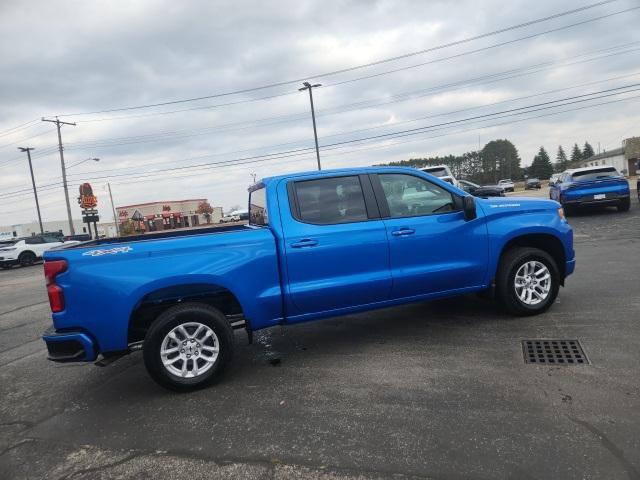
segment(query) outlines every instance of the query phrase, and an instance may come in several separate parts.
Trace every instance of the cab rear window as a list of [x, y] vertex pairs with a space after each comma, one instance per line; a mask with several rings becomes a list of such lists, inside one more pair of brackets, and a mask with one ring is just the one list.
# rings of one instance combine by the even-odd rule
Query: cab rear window
[[251, 225], [262, 226], [268, 225], [268, 215], [266, 203], [266, 190], [264, 186], [251, 192], [249, 200], [249, 222]]
[[591, 170], [580, 172], [576, 172], [572, 174], [572, 179], [575, 181], [588, 181], [611, 177], [616, 177], [621, 176], [614, 167], [608, 167], [595, 170]]

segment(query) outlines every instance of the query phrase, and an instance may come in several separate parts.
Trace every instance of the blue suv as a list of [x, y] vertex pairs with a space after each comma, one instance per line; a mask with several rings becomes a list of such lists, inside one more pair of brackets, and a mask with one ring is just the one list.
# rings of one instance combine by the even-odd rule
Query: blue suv
[[567, 213], [579, 206], [616, 206], [619, 211], [627, 211], [630, 207], [630, 191], [628, 182], [613, 166], [598, 166], [573, 169], [567, 170], [562, 173], [558, 181], [550, 187], [549, 197], [560, 203]]

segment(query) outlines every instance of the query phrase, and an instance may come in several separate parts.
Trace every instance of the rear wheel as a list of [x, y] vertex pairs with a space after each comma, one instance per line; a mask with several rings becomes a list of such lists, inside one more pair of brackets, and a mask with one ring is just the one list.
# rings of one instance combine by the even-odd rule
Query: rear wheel
[[189, 391], [207, 386], [217, 379], [232, 356], [233, 352], [233, 331], [226, 317], [219, 311], [205, 304], [187, 303], [172, 307], [161, 314], [152, 325], [145, 338], [143, 348], [144, 363], [149, 374], [160, 386], [177, 391]]
[[496, 278], [497, 296], [510, 313], [520, 316], [526, 316], [538, 314], [547, 310], [554, 302], [558, 292], [560, 279], [557, 266], [553, 258], [547, 253], [539, 249], [528, 247], [516, 247], [504, 253], [500, 262]]
[[21, 253], [18, 260], [19, 260], [20, 265], [24, 267], [32, 265], [36, 260], [36, 256], [33, 252], [27, 251], [22, 253]]
[[617, 208], [619, 212], [624, 212], [629, 210], [630, 208], [630, 198], [625, 198], [627, 199], [623, 199], [617, 206]]

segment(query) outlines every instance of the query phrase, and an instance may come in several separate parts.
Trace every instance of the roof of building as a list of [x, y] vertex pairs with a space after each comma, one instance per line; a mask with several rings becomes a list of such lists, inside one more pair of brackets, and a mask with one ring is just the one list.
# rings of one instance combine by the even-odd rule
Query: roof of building
[[582, 161], [592, 161], [605, 158], [609, 158], [614, 156], [623, 155], [625, 151], [624, 147], [619, 147], [621, 148], [618, 148], [603, 152], [590, 157]]
[[131, 208], [146, 206], [150, 205], [163, 204], [175, 203], [196, 202], [200, 202], [208, 200], [200, 197], [200, 199], [194, 199], [174, 200], [156, 201], [137, 204], [127, 205], [121, 206], [117, 206], [116, 209]]

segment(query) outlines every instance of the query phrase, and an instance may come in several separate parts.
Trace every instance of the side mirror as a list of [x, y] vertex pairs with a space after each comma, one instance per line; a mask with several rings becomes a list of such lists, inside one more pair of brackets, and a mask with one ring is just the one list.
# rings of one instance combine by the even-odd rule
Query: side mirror
[[471, 195], [463, 197], [463, 207], [464, 217], [466, 221], [474, 220], [477, 216], [475, 198]]

